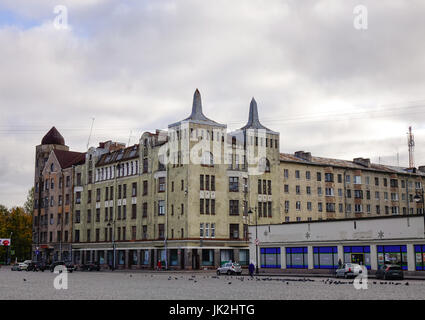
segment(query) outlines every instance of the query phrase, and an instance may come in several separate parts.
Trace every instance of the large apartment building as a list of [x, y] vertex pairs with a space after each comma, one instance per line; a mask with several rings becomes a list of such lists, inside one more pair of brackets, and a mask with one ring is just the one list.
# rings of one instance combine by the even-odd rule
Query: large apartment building
[[[280, 154], [279, 134], [263, 126], [259, 121], [257, 103], [252, 99], [249, 110], [248, 123], [238, 131], [228, 132], [226, 125], [215, 122], [204, 115], [200, 93], [196, 89], [190, 116], [183, 120], [169, 125], [167, 131], [143, 132], [138, 144], [130, 146], [110, 141], [103, 142], [84, 153], [71, 153], [62, 138], [37, 146], [37, 161], [43, 160], [36, 169], [36, 188], [44, 205], [35, 204], [34, 219], [34, 254], [44, 247], [42, 258], [48, 260], [70, 258], [76, 263], [96, 261], [105, 266], [112, 265], [121, 268], [154, 268], [158, 260], [168, 267], [190, 269], [215, 267], [228, 260], [237, 261], [244, 265], [249, 264], [249, 224], [277, 224], [289, 222], [423, 213], [423, 167], [409, 169], [373, 164], [367, 159], [359, 158], [349, 161], [313, 157], [310, 153], [301, 151], [294, 154]], [[57, 179], [70, 177], [71, 189], [59, 181], [56, 193], [52, 194], [52, 188], [38, 188], [50, 184], [55, 173]], [[69, 226], [62, 221], [69, 211]], [[73, 244], [64, 253], [64, 242]], [[40, 243], [39, 231], [45, 234]], [[38, 225], [42, 215], [44, 224]], [[66, 194], [71, 198], [68, 204]]]

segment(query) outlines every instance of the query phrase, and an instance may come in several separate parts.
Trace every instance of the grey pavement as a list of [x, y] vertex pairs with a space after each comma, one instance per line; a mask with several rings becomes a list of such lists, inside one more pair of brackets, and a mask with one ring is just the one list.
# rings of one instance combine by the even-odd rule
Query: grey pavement
[[15, 299], [60, 299], [69, 300], [81, 299], [85, 300], [108, 299], [157, 299], [200, 300], [233, 299], [242, 300], [283, 299], [287, 300], [296, 299], [362, 300], [367, 299], [402, 300], [425, 299], [425, 281], [414, 280], [394, 281], [385, 281], [369, 279], [367, 290], [355, 290], [351, 280], [329, 278], [269, 276], [248, 277], [232, 276], [217, 276], [212, 272], [168, 272], [118, 271], [85, 272], [79, 271], [68, 274], [68, 290], [58, 290], [53, 287], [54, 278], [58, 275], [48, 271], [42, 272], [11, 271], [9, 267], [1, 267], [0, 272], [0, 300]]

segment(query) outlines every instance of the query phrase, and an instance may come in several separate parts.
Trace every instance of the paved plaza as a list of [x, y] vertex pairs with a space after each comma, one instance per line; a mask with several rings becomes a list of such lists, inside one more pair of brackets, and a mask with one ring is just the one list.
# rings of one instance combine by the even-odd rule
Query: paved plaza
[[0, 299], [65, 299], [167, 299], [191, 300], [226, 299], [250, 300], [263, 299], [327, 299], [338, 300], [367, 299], [400, 300], [425, 299], [425, 281], [418, 280], [386, 281], [369, 279], [367, 290], [356, 290], [350, 280], [329, 278], [323, 278], [275, 277], [261, 276], [251, 279], [247, 276], [223, 276], [217, 277], [213, 272], [168, 272], [114, 271], [88, 272], [78, 271], [68, 274], [68, 290], [58, 290], [53, 287], [54, 278], [58, 275], [48, 271], [42, 272], [13, 271], [4, 266], [0, 271]]

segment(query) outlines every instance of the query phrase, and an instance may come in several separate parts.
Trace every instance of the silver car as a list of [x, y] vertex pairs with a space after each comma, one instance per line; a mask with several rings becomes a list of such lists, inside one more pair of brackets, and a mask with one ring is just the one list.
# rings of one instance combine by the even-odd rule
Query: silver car
[[217, 275], [225, 274], [230, 275], [235, 274], [239, 275], [242, 273], [242, 269], [241, 266], [237, 263], [233, 262], [229, 262], [227, 263], [226, 263], [217, 269]]
[[344, 263], [340, 269], [339, 267], [336, 271], [336, 277], [345, 277], [343, 278], [355, 277], [362, 273], [362, 268], [359, 264], [351, 263]]

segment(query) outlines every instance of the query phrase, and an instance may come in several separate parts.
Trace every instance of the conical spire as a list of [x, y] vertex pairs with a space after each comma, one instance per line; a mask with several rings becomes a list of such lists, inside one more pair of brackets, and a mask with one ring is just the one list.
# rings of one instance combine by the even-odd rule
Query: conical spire
[[258, 113], [257, 103], [253, 96], [250, 104], [249, 117], [248, 124], [246, 125], [251, 126], [261, 126], [261, 124], [259, 120]]
[[208, 120], [205, 116], [202, 111], [202, 101], [200, 93], [198, 89], [196, 89], [193, 99], [192, 112], [189, 118], [189, 119], [196, 120]]
[[57, 145], [65, 145], [65, 141], [63, 137], [55, 127], [53, 126], [43, 138], [41, 144], [44, 145], [54, 144]]
[[182, 121], [194, 122], [195, 123], [210, 125], [222, 127], [226, 127], [226, 125], [220, 124], [212, 120], [211, 120], [204, 115], [202, 109], [202, 101], [200, 91], [196, 88], [193, 98], [193, 102], [191, 115], [187, 118], [179, 122], [169, 125], [169, 127], [180, 125]]
[[270, 133], [276, 133], [262, 125], [259, 120], [257, 103], [254, 97], [253, 97], [250, 103], [249, 116], [248, 122], [247, 123], [242, 129], [242, 130], [249, 129], [262, 129], [266, 130]]

